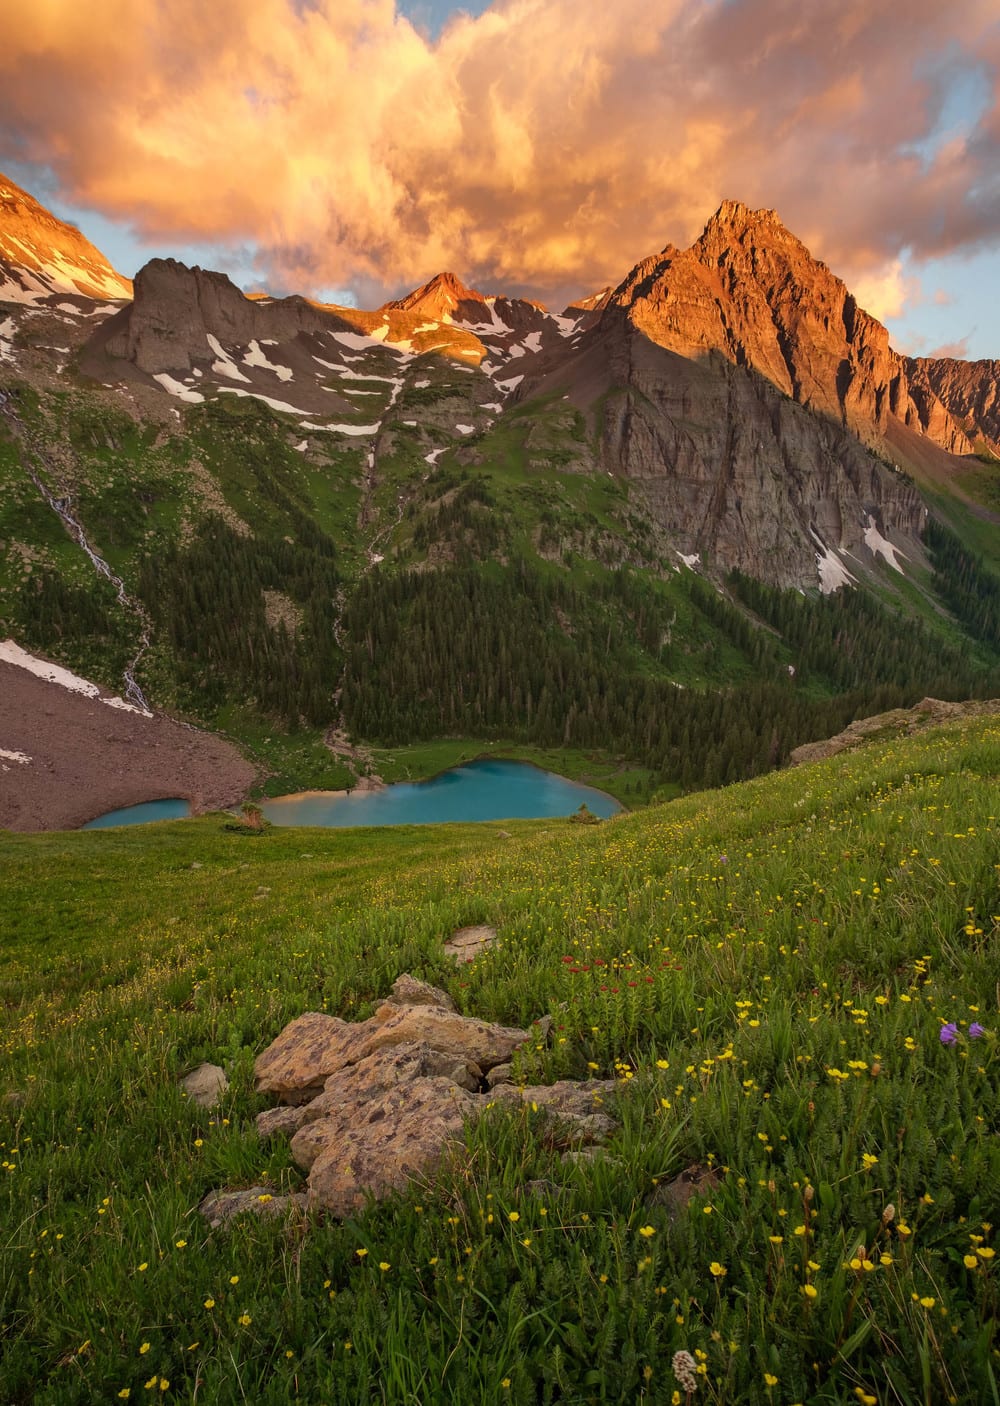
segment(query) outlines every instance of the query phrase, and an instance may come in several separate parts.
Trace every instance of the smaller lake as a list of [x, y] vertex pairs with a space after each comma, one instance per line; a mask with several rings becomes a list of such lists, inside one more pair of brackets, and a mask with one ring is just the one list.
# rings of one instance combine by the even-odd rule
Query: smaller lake
[[468, 822], [522, 818], [567, 817], [583, 804], [604, 819], [624, 809], [614, 798], [603, 792], [568, 780], [525, 763], [486, 759], [451, 769], [425, 782], [393, 784], [380, 791], [345, 794], [313, 792], [265, 801], [261, 806], [268, 821], [281, 826], [343, 827]]
[[174, 798], [147, 802], [109, 812], [88, 822], [80, 828], [87, 830], [148, 823], [164, 820], [190, 817], [191, 809], [189, 801]]

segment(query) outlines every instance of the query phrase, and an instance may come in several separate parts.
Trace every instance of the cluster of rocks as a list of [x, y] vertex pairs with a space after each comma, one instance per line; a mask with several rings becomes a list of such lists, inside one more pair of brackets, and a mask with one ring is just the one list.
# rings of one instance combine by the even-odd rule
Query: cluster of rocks
[[[520, 1047], [547, 1037], [550, 1019], [537, 1022], [529, 1029], [511, 1028], [459, 1014], [447, 993], [407, 974], [395, 981], [391, 995], [367, 1021], [349, 1022], [320, 1012], [307, 1012], [289, 1024], [255, 1062], [256, 1090], [276, 1096], [278, 1104], [257, 1116], [260, 1137], [289, 1136], [294, 1159], [307, 1174], [306, 1205], [343, 1218], [360, 1212], [370, 1196], [379, 1199], [404, 1188], [413, 1178], [432, 1174], [450, 1148], [461, 1143], [467, 1126], [496, 1105], [529, 1106], [548, 1121], [553, 1144], [568, 1160], [605, 1139], [617, 1126], [609, 1111], [617, 1088], [615, 1080], [562, 1081], [539, 1087], [513, 1084], [511, 1058]], [[215, 1224], [244, 1209], [280, 1210], [288, 1202], [268, 1195], [266, 1188], [253, 1188], [231, 1201], [229, 1193], [213, 1193], [201, 1207]]]

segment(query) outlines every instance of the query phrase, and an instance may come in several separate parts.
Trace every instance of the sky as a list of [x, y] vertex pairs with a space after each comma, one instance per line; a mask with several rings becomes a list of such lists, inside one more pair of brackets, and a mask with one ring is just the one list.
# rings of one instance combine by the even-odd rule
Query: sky
[[553, 307], [622, 279], [637, 261], [669, 243], [687, 246], [726, 197], [772, 209], [889, 327], [894, 346], [911, 353], [1000, 358], [1000, 3], [989, 0], [727, 0], [417, 0], [77, 0], [16, 0], [6, 9], [0, 57], [0, 169], [87, 235], [126, 275], [157, 254], [227, 271], [241, 285], [372, 307], [448, 268], [479, 289], [534, 296]]

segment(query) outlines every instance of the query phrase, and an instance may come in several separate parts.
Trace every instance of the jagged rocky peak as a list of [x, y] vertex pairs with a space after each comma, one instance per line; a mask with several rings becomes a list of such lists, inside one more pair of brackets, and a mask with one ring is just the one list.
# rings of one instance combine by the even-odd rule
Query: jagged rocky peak
[[75, 227], [60, 220], [6, 176], [0, 173], [0, 302], [37, 303], [56, 295], [82, 296], [103, 301], [128, 299], [133, 291], [130, 281], [116, 272], [109, 262]]
[[954, 454], [972, 450], [964, 430], [927, 387], [912, 395], [905, 360], [891, 349], [887, 330], [859, 306], [847, 288], [782, 222], [772, 209], [755, 210], [738, 201], [724, 201], [690, 249], [679, 251], [670, 247], [638, 264], [614, 293], [612, 303], [623, 310], [634, 327], [658, 345], [695, 361], [719, 353], [733, 364], [756, 371], [793, 400], [844, 425], [870, 446], [881, 449], [893, 417]]
[[437, 321], [454, 320], [466, 320], [456, 316], [463, 304], [483, 305], [487, 303], [487, 296], [476, 290], [469, 288], [453, 273], [445, 271], [437, 274], [425, 284], [399, 299], [391, 300], [384, 304], [384, 308], [419, 313]]

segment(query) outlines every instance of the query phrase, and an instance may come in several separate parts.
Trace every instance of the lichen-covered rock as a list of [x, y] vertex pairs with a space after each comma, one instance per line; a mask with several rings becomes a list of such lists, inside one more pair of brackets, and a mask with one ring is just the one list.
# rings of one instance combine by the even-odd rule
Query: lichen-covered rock
[[209, 1223], [212, 1229], [224, 1225], [237, 1215], [244, 1214], [272, 1217], [284, 1215], [294, 1210], [304, 1211], [307, 1199], [303, 1193], [293, 1193], [289, 1195], [276, 1195], [265, 1184], [236, 1190], [219, 1190], [208, 1193], [199, 1204], [199, 1212]]
[[577, 1081], [563, 1080], [548, 1086], [517, 1086], [509, 1084], [499, 1085], [492, 1090], [491, 1099], [495, 1102], [525, 1106], [544, 1112], [556, 1126], [564, 1141], [584, 1143], [599, 1143], [615, 1131], [617, 1124], [609, 1111], [619, 1087], [615, 1080], [597, 1080]]
[[320, 1092], [327, 1077], [336, 1070], [363, 1057], [368, 1051], [366, 1040], [368, 1023], [353, 1024], [319, 1012], [306, 1012], [288, 1025], [254, 1063], [255, 1085], [258, 1092], [276, 1094], [285, 1104], [305, 1103]]
[[489, 925], [471, 925], [456, 930], [443, 946], [444, 952], [458, 963], [463, 964], [473, 961], [481, 952], [488, 949], [496, 939], [497, 929]]
[[342, 1218], [361, 1211], [370, 1195], [380, 1199], [395, 1190], [402, 1190], [413, 1177], [433, 1173], [451, 1142], [462, 1137], [465, 1121], [482, 1108], [482, 1100], [444, 1078], [418, 1077], [410, 1082], [366, 1097], [360, 1087], [356, 1101], [329, 1108], [325, 1116], [301, 1129], [292, 1140], [291, 1151], [297, 1163], [309, 1172], [309, 1203]]

